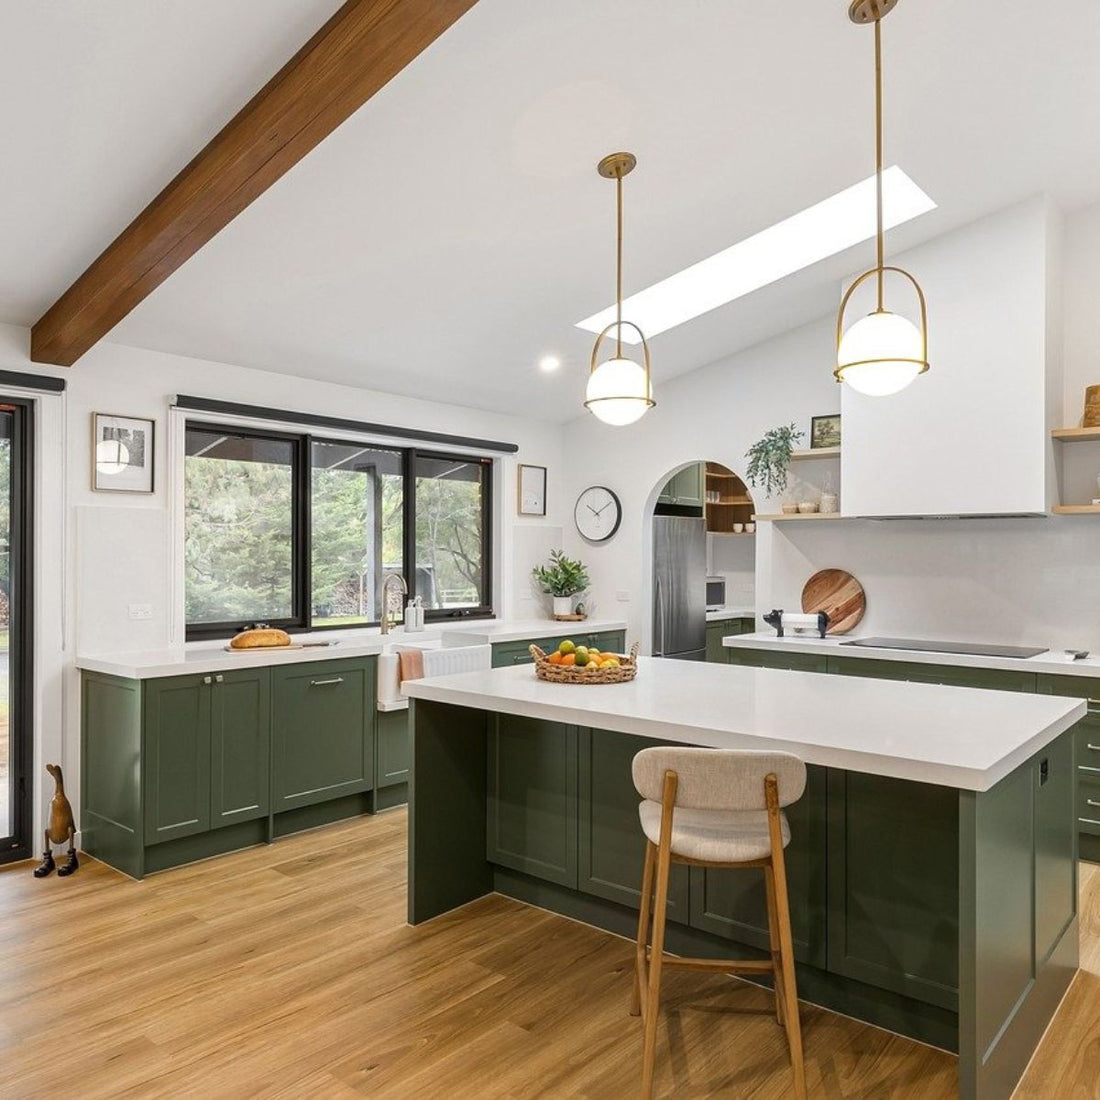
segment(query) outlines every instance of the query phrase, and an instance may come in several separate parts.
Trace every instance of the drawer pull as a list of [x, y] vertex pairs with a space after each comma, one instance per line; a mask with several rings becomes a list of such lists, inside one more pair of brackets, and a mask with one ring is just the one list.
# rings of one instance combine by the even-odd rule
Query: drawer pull
[[1100, 801], [1092, 799], [1086, 798], [1086, 803], [1091, 807], [1095, 807], [1100, 808]]
[[203, 679], [203, 683], [207, 685], [211, 684], [212, 680], [211, 676], [205, 676]]
[[344, 677], [336, 677], [334, 678], [319, 680], [313, 680], [310, 682], [310, 686], [324, 686], [340, 684], [344, 682]]
[[1100, 752], [1100, 745], [1090, 744], [1092, 743], [1086, 743], [1086, 749], [1093, 751]]

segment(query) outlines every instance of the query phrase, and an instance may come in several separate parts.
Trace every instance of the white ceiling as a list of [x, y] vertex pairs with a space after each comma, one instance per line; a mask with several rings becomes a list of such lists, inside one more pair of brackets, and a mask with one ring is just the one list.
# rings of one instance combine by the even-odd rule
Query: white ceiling
[[[789, 0], [784, 5], [712, 0], [482, 0], [458, 24], [126, 318], [109, 339], [137, 346], [552, 419], [576, 416], [592, 338], [573, 324], [611, 302], [614, 285], [614, 187], [595, 173], [596, 160], [618, 147], [636, 152], [640, 166], [626, 183], [626, 293], [639, 289], [867, 176], [872, 169], [871, 31], [848, 23], [845, 0]], [[29, 324], [336, 7], [336, 0], [8, 1], [0, 11], [0, 86], [10, 144], [0, 184], [0, 319]], [[1028, 0], [904, 0], [886, 22], [887, 154], [939, 203], [939, 210], [891, 233], [891, 247], [903, 248], [1044, 189], [1069, 210], [1100, 198], [1100, 3], [1063, 0], [1056, 17]], [[653, 339], [655, 385], [663, 381], [831, 310], [840, 278], [872, 259], [869, 243]], [[543, 376], [535, 364], [547, 352], [564, 358], [562, 371]]]

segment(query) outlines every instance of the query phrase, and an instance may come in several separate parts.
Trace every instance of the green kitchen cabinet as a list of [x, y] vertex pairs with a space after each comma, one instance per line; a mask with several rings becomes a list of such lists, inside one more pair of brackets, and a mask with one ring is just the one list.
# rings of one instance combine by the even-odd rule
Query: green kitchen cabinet
[[266, 817], [270, 811], [270, 756], [271, 736], [270, 713], [270, 672], [265, 668], [238, 670], [215, 675], [209, 688], [211, 696], [211, 787], [210, 824], [213, 829], [234, 823]]
[[487, 749], [487, 778], [486, 859], [491, 863], [523, 872], [559, 885], [577, 887], [578, 729], [573, 726], [499, 713], [491, 717]]
[[753, 618], [740, 617], [730, 619], [711, 621], [707, 623], [706, 632], [706, 661], [717, 663], [730, 663], [728, 655], [730, 651], [723, 646], [722, 639], [727, 636], [740, 635], [753, 632], [755, 628], [755, 622]]
[[532, 643], [547, 653], [554, 651], [566, 636], [579, 645], [594, 646], [602, 652], [624, 653], [625, 643], [625, 632], [620, 630], [590, 633], [583, 630], [583, 623], [578, 623], [579, 630], [568, 635], [526, 639], [519, 641], [494, 644], [492, 648], [492, 664], [493, 668], [534, 663], [529, 648]]
[[374, 767], [375, 662], [364, 660], [332, 660], [275, 667], [272, 671], [273, 720], [272, 725], [272, 776], [275, 813], [365, 791], [373, 785]]
[[701, 508], [705, 500], [705, 465], [698, 463], [686, 467], [668, 480], [657, 501], [664, 504]]
[[1043, 694], [1053, 694], [1087, 699], [1088, 712], [1075, 728], [1075, 746], [1077, 789], [1075, 798], [1082, 853], [1085, 858], [1100, 861], [1100, 679], [1091, 677], [1052, 675], [1041, 674], [1038, 678], [1038, 691]]
[[1035, 673], [1013, 670], [941, 665], [931, 663], [828, 656], [828, 671], [833, 674], [867, 678], [884, 679], [1006, 691], [1036, 692]]
[[377, 712], [376, 739], [376, 788], [389, 787], [408, 782], [410, 769], [411, 751], [409, 728], [409, 714], [407, 710]]
[[144, 829], [147, 844], [156, 844], [207, 831], [211, 823], [211, 730], [212, 676], [192, 675], [151, 681], [146, 688], [144, 702], [144, 742], [142, 786], [144, 793]]
[[823, 673], [827, 672], [827, 659], [824, 655], [803, 653], [791, 651], [755, 650], [748, 650], [737, 648], [727, 649], [729, 663], [740, 666]]
[[[785, 852], [788, 881], [792, 931], [796, 960], [822, 968], [826, 966], [827, 846], [827, 769], [809, 765], [806, 790], [801, 800], [786, 809], [793, 839]], [[697, 928], [764, 950], [770, 950], [763, 872], [757, 869], [720, 869], [692, 867], [690, 924]]]
[[[946, 915], [959, 912], [959, 794], [952, 788], [830, 769], [828, 797], [828, 969], [835, 973], [947, 1009], [957, 1008], [959, 973], [959, 924]], [[914, 847], [910, 838], [920, 835], [922, 844]]]
[[[635, 754], [659, 742], [629, 734], [582, 728], [579, 732], [579, 845], [578, 888], [583, 892], [637, 909], [639, 904], [645, 845], [645, 838], [640, 825], [638, 809], [640, 801], [632, 780], [632, 762]], [[689, 868], [674, 864], [671, 875], [669, 897], [669, 918], [687, 924], [689, 908]]]

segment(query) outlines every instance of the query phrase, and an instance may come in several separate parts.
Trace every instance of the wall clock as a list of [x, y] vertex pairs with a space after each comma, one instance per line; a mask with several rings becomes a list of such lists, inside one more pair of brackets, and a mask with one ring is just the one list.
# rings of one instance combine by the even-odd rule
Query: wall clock
[[622, 509], [620, 500], [612, 490], [602, 486], [593, 486], [583, 490], [577, 500], [574, 511], [575, 524], [582, 537], [591, 542], [603, 542], [609, 540], [618, 530], [622, 517]]

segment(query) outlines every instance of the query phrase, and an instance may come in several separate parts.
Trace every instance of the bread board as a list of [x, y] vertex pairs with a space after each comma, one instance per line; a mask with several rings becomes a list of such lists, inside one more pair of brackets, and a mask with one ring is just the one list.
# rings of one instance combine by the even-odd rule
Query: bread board
[[866, 597], [863, 587], [856, 578], [845, 570], [831, 568], [818, 571], [806, 583], [802, 591], [801, 604], [803, 613], [815, 613], [823, 611], [828, 615], [827, 635], [848, 633], [860, 622], [866, 609]]

